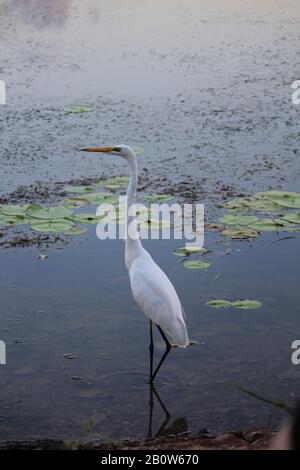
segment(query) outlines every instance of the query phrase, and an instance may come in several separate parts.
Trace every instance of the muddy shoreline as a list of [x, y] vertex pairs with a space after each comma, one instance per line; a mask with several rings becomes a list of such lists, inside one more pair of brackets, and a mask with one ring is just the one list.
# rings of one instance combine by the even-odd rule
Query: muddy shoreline
[[163, 436], [146, 439], [128, 439], [107, 443], [94, 439], [78, 441], [57, 439], [35, 439], [8, 441], [0, 441], [0, 450], [93, 450], [97, 451], [114, 450], [264, 450], [268, 449], [275, 434], [268, 429], [257, 428], [243, 432], [239, 431], [234, 432], [232, 431], [215, 436], [208, 433], [202, 433], [190, 435], [181, 435]]

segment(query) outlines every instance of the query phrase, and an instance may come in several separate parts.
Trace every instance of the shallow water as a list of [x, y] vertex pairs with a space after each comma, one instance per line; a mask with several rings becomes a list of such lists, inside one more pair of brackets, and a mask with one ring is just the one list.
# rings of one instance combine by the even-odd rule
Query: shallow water
[[[218, 202], [233, 195], [280, 187], [299, 191], [298, 108], [291, 103], [291, 83], [299, 77], [299, 34], [300, 12], [298, 0], [240, 1], [152, 0], [78, 1], [0, 0], [0, 78], [7, 83], [7, 104], [0, 107], [1, 150], [0, 154], [1, 194], [15, 189], [18, 184], [65, 181], [74, 178], [128, 173], [122, 162], [81, 156], [77, 149], [91, 145], [125, 142], [146, 149], [139, 157], [140, 168], [145, 167], [152, 177], [147, 189], [163, 191], [166, 186], [188, 181], [201, 189], [201, 201], [216, 208]], [[147, 436], [149, 419], [148, 354], [148, 323], [132, 300], [123, 259], [123, 241], [100, 242], [91, 227], [88, 234], [60, 250], [48, 248], [48, 260], [38, 259], [39, 249], [0, 250], [0, 288], [1, 310], [0, 337], [8, 343], [8, 364], [0, 370], [1, 395], [0, 439], [34, 436], [72, 437], [97, 435], [106, 439]], [[273, 234], [260, 237], [253, 246], [246, 242], [228, 245], [216, 235], [205, 234], [213, 266], [206, 272], [185, 270], [171, 251], [182, 243], [174, 241], [148, 241], [145, 245], [174, 282], [188, 315], [188, 329], [199, 345], [171, 352], [157, 380], [157, 392], [171, 415], [171, 421], [178, 431], [209, 429], [213, 431], [244, 428], [252, 424], [278, 425], [281, 413], [238, 391], [239, 384], [265, 396], [289, 401], [298, 390], [300, 369], [291, 364], [291, 343], [298, 337], [299, 273], [299, 237], [270, 244], [277, 236]], [[250, 311], [212, 309], [205, 305], [207, 300], [222, 297], [233, 299], [247, 297], [262, 300], [263, 309]], [[78, 103], [92, 105], [92, 113], [65, 114], [64, 107]], [[164, 411], [155, 399], [153, 434], [164, 420]], [[157, 356], [163, 352], [163, 345], [157, 336]]]
[[[145, 152], [139, 158], [140, 164], [148, 169], [154, 178], [166, 176], [172, 183], [190, 178], [201, 186], [207, 203], [224, 193], [224, 185], [232, 191], [249, 192], [299, 181], [300, 170], [297, 141], [299, 108], [291, 103], [292, 82], [298, 79], [299, 61], [298, 53], [300, 13], [299, 0], [278, 0], [243, 2], [239, 0], [187, 0], [183, 3], [178, 0], [114, 0], [90, 1], [68, 0], [0, 0], [0, 78], [7, 82], [7, 105], [0, 107], [1, 153], [0, 160], [1, 192], [12, 190], [18, 184], [29, 184], [36, 180], [53, 181], [117, 172], [115, 165], [87, 156], [82, 159], [77, 149], [91, 145], [124, 143], [145, 147]], [[77, 102], [92, 105], [94, 112], [81, 114], [65, 114], [64, 107]]]
[[[37, 259], [38, 251], [34, 249], [2, 251], [0, 271], [1, 321], [0, 337], [7, 342], [7, 365], [1, 368], [1, 439], [34, 436], [91, 437], [96, 435], [104, 439], [147, 436], [149, 415], [148, 356], [148, 321], [132, 300], [123, 259], [123, 241], [98, 241], [93, 226], [84, 238], [61, 250], [48, 249], [48, 260]], [[181, 418], [175, 427], [177, 431], [197, 431], [204, 428], [214, 431], [244, 428], [252, 424], [277, 426], [282, 416], [277, 410], [246, 395], [237, 388], [243, 386], [264, 396], [290, 401], [297, 392], [300, 375], [299, 368], [291, 364], [291, 342], [297, 338], [299, 315], [296, 307], [299, 303], [298, 277], [299, 273], [299, 237], [274, 243], [276, 234], [260, 237], [254, 246], [246, 242], [229, 244], [215, 235], [206, 235], [206, 245], [212, 252], [206, 255], [214, 264], [207, 272], [186, 270], [170, 250], [181, 245], [178, 241], [145, 241], [144, 245], [174, 282], [188, 316], [188, 328], [192, 339], [200, 343], [185, 350], [173, 349], [156, 381], [157, 392], [172, 417], [168, 425]], [[264, 303], [260, 310], [217, 310], [205, 305], [207, 300], [218, 298], [236, 299], [243, 298], [258, 299]], [[166, 415], [155, 399], [153, 433], [157, 432]], [[156, 345], [157, 361], [164, 347], [158, 335]], [[91, 417], [94, 425], [87, 431]]]

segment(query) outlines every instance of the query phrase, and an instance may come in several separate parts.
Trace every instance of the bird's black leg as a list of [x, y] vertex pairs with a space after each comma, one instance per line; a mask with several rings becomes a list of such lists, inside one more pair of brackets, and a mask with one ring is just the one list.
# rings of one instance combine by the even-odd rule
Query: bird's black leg
[[149, 319], [150, 333], [150, 343], [149, 347], [150, 357], [150, 382], [148, 383], [151, 383], [151, 379], [153, 374], [153, 354], [154, 350], [153, 335], [152, 321], [150, 320]]
[[161, 328], [157, 325], [157, 327], [163, 338], [166, 344], [166, 350], [161, 359], [153, 375], [151, 376], [150, 383], [152, 383], [165, 359], [169, 353], [171, 348], [171, 346], [169, 342]]
[[153, 393], [153, 386], [151, 383], [149, 386], [149, 393], [150, 391], [149, 400], [149, 421], [147, 439], [152, 438], [152, 429], [153, 411], [154, 406]]

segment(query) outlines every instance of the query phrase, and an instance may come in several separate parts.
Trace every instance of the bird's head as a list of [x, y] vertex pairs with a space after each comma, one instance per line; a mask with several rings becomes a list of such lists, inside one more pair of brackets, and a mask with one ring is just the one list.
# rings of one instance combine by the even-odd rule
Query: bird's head
[[135, 152], [134, 151], [130, 146], [126, 145], [117, 145], [115, 146], [99, 147], [85, 148], [80, 150], [87, 152], [104, 153], [118, 155], [126, 159], [126, 160], [130, 160], [136, 158]]

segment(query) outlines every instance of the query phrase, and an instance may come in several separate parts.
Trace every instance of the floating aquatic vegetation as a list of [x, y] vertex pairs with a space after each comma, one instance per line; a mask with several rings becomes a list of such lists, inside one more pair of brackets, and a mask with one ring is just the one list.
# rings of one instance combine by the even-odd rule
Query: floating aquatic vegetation
[[18, 220], [16, 216], [8, 216], [0, 213], [0, 226], [5, 227], [16, 225]]
[[72, 210], [61, 205], [57, 207], [44, 207], [37, 204], [30, 204], [26, 209], [26, 214], [27, 216], [39, 219], [51, 220], [60, 219], [71, 216], [73, 212]]
[[252, 224], [258, 221], [258, 217], [254, 216], [240, 215], [235, 215], [227, 214], [220, 218], [219, 221], [224, 224], [229, 225], [239, 225], [239, 226]]
[[209, 268], [212, 265], [208, 262], [204, 262], [199, 260], [187, 260], [183, 262], [183, 266], [188, 269], [194, 270], [205, 269]]
[[284, 219], [282, 220], [287, 221], [293, 223], [300, 224], [300, 213], [298, 212], [293, 212], [285, 215], [280, 219]]
[[258, 236], [258, 231], [252, 228], [246, 227], [235, 227], [237, 228], [233, 228], [222, 230], [222, 234], [230, 238], [235, 239], [247, 239], [254, 238]]
[[29, 205], [22, 205], [24, 206], [18, 205], [14, 205], [9, 204], [5, 205], [0, 205], [0, 213], [5, 215], [12, 216], [25, 216], [26, 214], [26, 210], [28, 206]]
[[65, 187], [66, 191], [73, 193], [80, 193], [84, 194], [87, 193], [91, 193], [95, 191], [95, 187], [90, 185], [85, 186], [77, 185], [69, 185]]
[[140, 154], [144, 152], [144, 148], [140, 147], [134, 147], [133, 149], [136, 154]]
[[102, 186], [108, 189], [112, 189], [113, 190], [118, 189], [122, 189], [127, 188], [129, 181], [129, 177], [125, 176], [118, 176], [120, 177], [115, 177], [107, 179], [108, 180], [103, 180], [97, 183], [97, 186]]
[[87, 232], [87, 229], [84, 227], [76, 225], [65, 231], [64, 232], [65, 235], [71, 235], [69, 236], [77, 235], [81, 235]]
[[94, 193], [85, 194], [84, 199], [88, 201], [91, 205], [98, 205], [106, 203], [109, 204], [115, 204], [119, 201], [115, 194], [109, 193], [100, 192], [96, 192]]
[[262, 231], [266, 231], [277, 232], [285, 230], [286, 227], [289, 226], [289, 223], [283, 220], [279, 219], [260, 219], [259, 221], [253, 224], [251, 224], [251, 228], [260, 232]]
[[177, 249], [172, 252], [175, 256], [184, 256], [182, 257], [188, 256], [191, 254], [198, 253], [202, 255], [208, 252], [209, 251], [205, 248], [204, 247], [200, 248], [196, 246], [186, 245], [183, 247], [181, 247]]
[[300, 208], [300, 194], [294, 192], [278, 191], [267, 191], [265, 192], [260, 192], [256, 194], [257, 199], [258, 198], [266, 198], [279, 205], [286, 208], [296, 208], [294, 209]]
[[293, 197], [277, 199], [274, 201], [281, 206], [287, 208], [300, 209], [300, 196], [296, 197]]
[[38, 222], [38, 221], [34, 224], [31, 226], [32, 230], [44, 233], [61, 233], [68, 232], [70, 235], [70, 230], [74, 228], [75, 224], [70, 221], [66, 220], [46, 220], [48, 221]]
[[262, 305], [263, 304], [259, 301], [257, 300], [243, 299], [245, 300], [240, 300], [232, 302], [232, 306], [239, 309], [257, 309], [261, 307]]
[[79, 208], [90, 204], [90, 202], [86, 199], [83, 196], [82, 198], [78, 197], [74, 197], [72, 198], [68, 198], [62, 201], [61, 205], [62, 205], [68, 208], [73, 209]]
[[255, 196], [251, 198], [239, 198], [229, 201], [222, 206], [230, 210], [239, 211], [237, 210], [245, 211], [249, 210], [253, 211], [272, 212], [283, 210], [281, 206], [275, 202], [266, 198], [259, 198]]
[[299, 197], [300, 195], [300, 194], [296, 193], [297, 192], [292, 192], [277, 190], [269, 190], [267, 191], [261, 192], [257, 192], [255, 195], [256, 198], [264, 198], [273, 199], [280, 198]]
[[83, 113], [90, 112], [94, 109], [92, 107], [85, 105], [77, 104], [79, 105], [72, 105], [65, 108], [65, 112], [68, 113]]
[[212, 307], [217, 308], [227, 308], [232, 307], [240, 309], [256, 309], [261, 308], [262, 304], [260, 301], [247, 299], [235, 301], [230, 301], [222, 299], [218, 300], [212, 300], [207, 302], [206, 304]]
[[260, 211], [268, 213], [269, 212], [275, 212], [282, 211], [282, 207], [274, 201], [266, 199], [259, 199], [253, 198], [250, 202], [248, 208], [256, 211]]
[[232, 306], [232, 303], [233, 302], [221, 299], [219, 300], [212, 300], [207, 302], [206, 304], [212, 307], [217, 308], [228, 308]]

